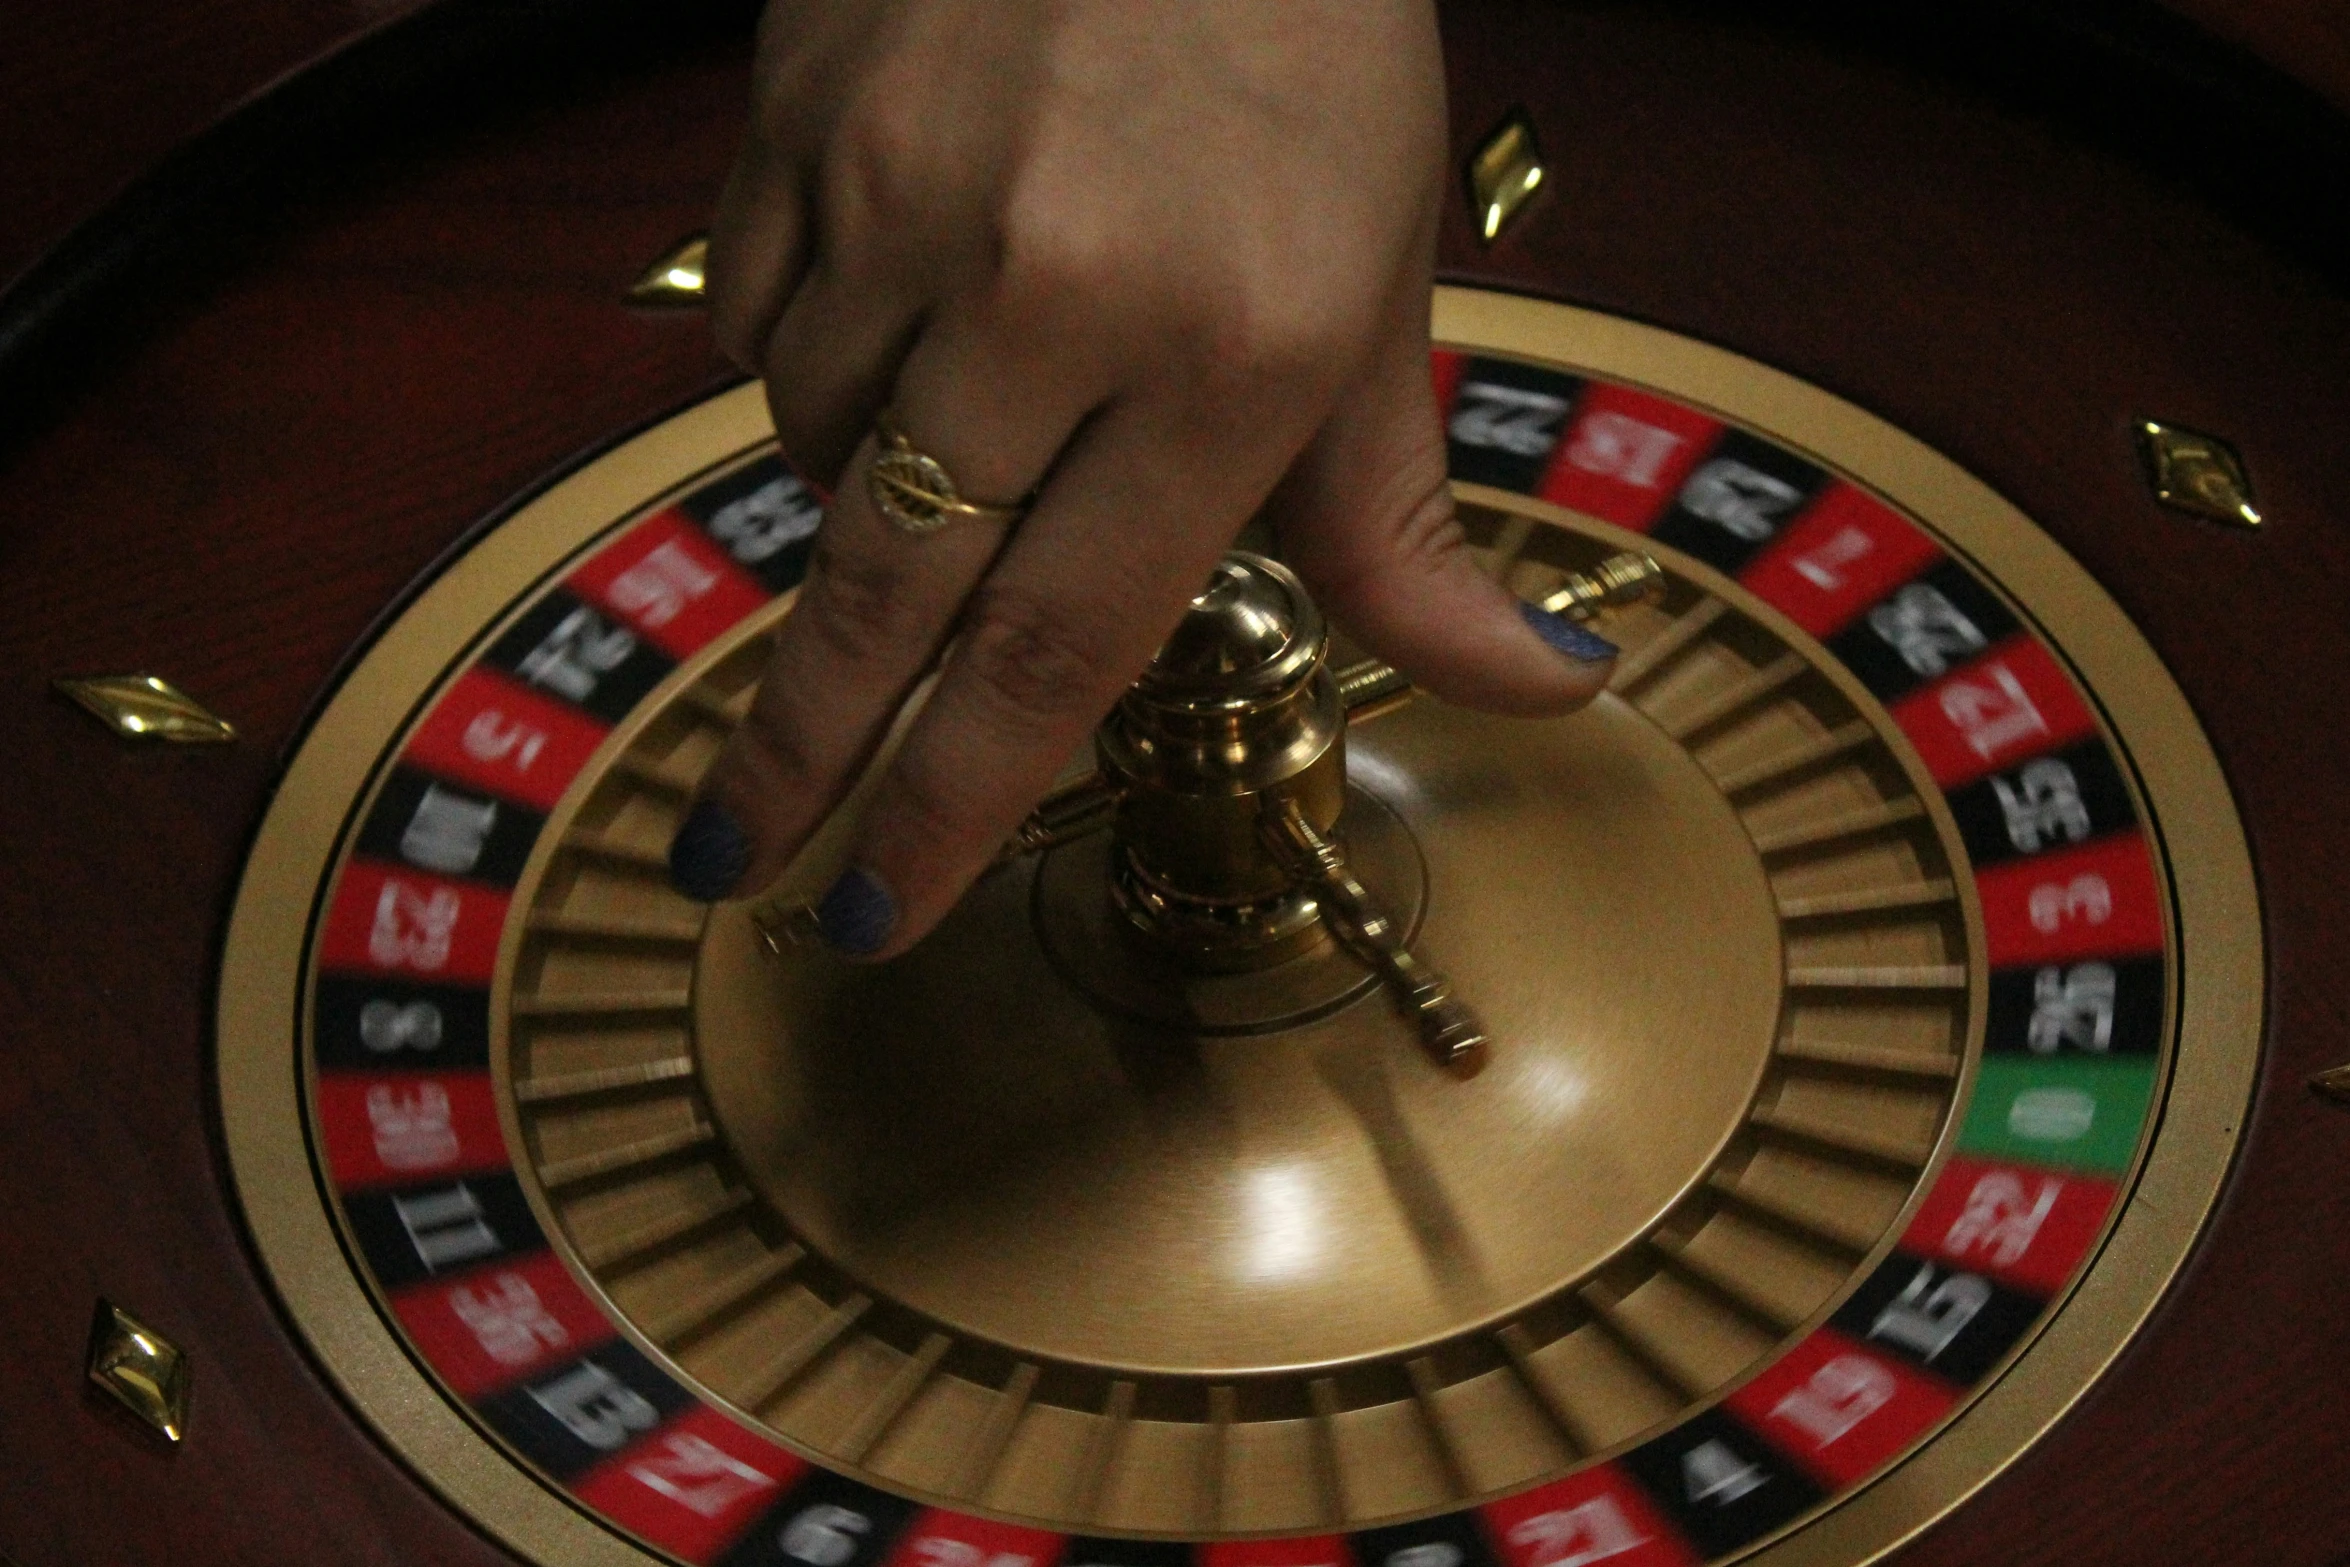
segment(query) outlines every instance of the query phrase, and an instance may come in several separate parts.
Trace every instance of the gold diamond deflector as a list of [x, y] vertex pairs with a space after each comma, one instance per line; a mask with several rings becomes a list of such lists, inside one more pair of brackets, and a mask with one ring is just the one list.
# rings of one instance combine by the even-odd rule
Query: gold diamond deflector
[[2151, 488], [2161, 503], [2207, 519], [2254, 529], [2263, 521], [2253, 502], [2249, 478], [2239, 456], [2226, 441], [2178, 426], [2148, 419], [2140, 424], [2138, 434]]
[[55, 687], [123, 738], [186, 744], [224, 743], [236, 739], [236, 729], [168, 681], [150, 674], [57, 679]]
[[645, 268], [628, 290], [628, 302], [641, 305], [697, 306], [705, 302], [708, 235], [697, 234], [682, 241]]
[[185, 1352], [124, 1310], [102, 1300], [97, 1305], [88, 1352], [87, 1369], [88, 1378], [168, 1442], [179, 1443], [185, 1436], [191, 1371]]
[[1547, 175], [1531, 122], [1521, 111], [1513, 111], [1476, 151], [1469, 165], [1469, 181], [1473, 213], [1483, 242], [1491, 244], [1515, 221]]

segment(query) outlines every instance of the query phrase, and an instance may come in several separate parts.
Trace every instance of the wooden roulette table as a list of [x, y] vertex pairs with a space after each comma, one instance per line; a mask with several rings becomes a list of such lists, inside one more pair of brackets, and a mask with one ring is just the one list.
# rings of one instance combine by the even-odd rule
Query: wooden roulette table
[[[378, 27], [229, 117], [23, 275], [7, 297], [5, 626], [19, 752], [5, 812], [9, 1141], [0, 1551], [13, 1561], [730, 1561], [1563, 1567], [1569, 1561], [2336, 1561], [2350, 1551], [2342, 1116], [2308, 1082], [2346, 1061], [2342, 668], [2350, 547], [2326, 483], [2345, 400], [2344, 130], [2316, 92], [2162, 13], [1951, 10], [1891, 28], [1856, 14], [1483, 5], [1445, 14], [1461, 161], [1521, 111], [1543, 149], [1536, 197], [1490, 246], [1465, 198], [1447, 221], [1436, 368], [1475, 537], [1530, 595], [1626, 546], [1656, 551], [1666, 596], [1618, 615], [1627, 669], [1594, 713], [1529, 736], [1414, 703], [1350, 739], [1351, 777], [1418, 850], [1422, 932], [1494, 1027], [1495, 1065], [1469, 1085], [1429, 1071], [1372, 996], [1103, 1045], [1104, 993], [1052, 934], [1079, 844], [995, 877], [894, 993], [763, 960], [739, 910], [701, 926], [648, 863], [797, 580], [809, 517], [689, 310], [628, 304], [628, 282], [703, 220], [744, 96], [744, 17], [436, 8]], [[156, 1435], [86, 1375], [101, 1300], [187, 1352], [192, 1394], [178, 1441]], [[54, 678], [162, 674], [238, 728], [224, 745], [132, 743], [59, 696]], [[2148, 420], [2230, 444], [2261, 522], [2162, 504], [2149, 481]], [[931, 1155], [979, 1122], [1033, 1130], [1027, 1181]], [[817, 1039], [876, 1042], [845, 1078]]]

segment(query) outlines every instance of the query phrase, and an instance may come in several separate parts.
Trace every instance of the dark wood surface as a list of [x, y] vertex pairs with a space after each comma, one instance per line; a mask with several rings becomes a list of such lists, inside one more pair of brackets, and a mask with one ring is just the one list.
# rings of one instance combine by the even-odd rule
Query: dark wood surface
[[0, 162], [0, 290], [74, 227], [90, 219], [166, 154], [278, 79], [422, 4], [421, 0], [215, 0], [203, 7], [41, 3], [10, 7], [8, 48], [0, 51], [0, 123], [23, 142]]
[[[175, 148], [287, 77], [422, 7], [427, 0], [211, 0], [199, 7], [163, 7], [127, 0], [27, 0], [10, 9], [8, 47], [0, 52], [0, 122], [20, 152], [0, 157], [0, 290]], [[2335, 0], [2169, 0], [2174, 9], [2319, 88], [2337, 104], [2350, 109], [2350, 11]]]
[[[210, 1106], [205, 1032], [218, 933], [241, 852], [304, 713], [371, 621], [464, 530], [556, 464], [720, 380], [697, 317], [629, 312], [617, 295], [638, 264], [704, 220], [743, 102], [745, 46], [725, 36], [705, 46], [615, 51], [513, 79], [509, 107], [470, 108], [359, 150], [214, 239], [87, 350], [82, 371], [0, 436], [0, 721], [13, 746], [0, 796], [0, 1391], [0, 1550], [22, 1567], [120, 1563], [486, 1563], [504, 1559], [382, 1453], [294, 1347], [250, 1261], [227, 1196]], [[1450, 12], [1456, 122], [1465, 144], [1515, 102], [1533, 108], [1555, 168], [1537, 215], [1488, 253], [1456, 219], [1445, 253], [1456, 271], [1624, 312], [1747, 352], [1847, 396], [1949, 453], [2047, 524], [2116, 594], [2176, 671], [2221, 754], [2251, 832], [2271, 951], [2271, 1042], [2250, 1133], [2219, 1218], [2180, 1286], [2120, 1366], [2042, 1447], [1903, 1558], [1914, 1563], [2330, 1562], [2350, 1554], [2350, 1289], [2350, 1115], [2317, 1104], [2302, 1079], [2350, 1056], [2350, 733], [2350, 522], [2336, 477], [2350, 410], [2350, 311], [2325, 247], [2279, 244], [2292, 213], [2241, 222], [2200, 183], [2154, 174], [2126, 148], [1920, 62], [1716, 15], [1488, 2]], [[77, 1377], [92, 1299], [107, 1294], [196, 1350], [194, 1435], [176, 1452], [148, 1442]], [[2272, 523], [2250, 536], [2179, 518], [2147, 500], [2126, 431], [2145, 413], [2220, 431], [2243, 447]], [[241, 724], [237, 746], [192, 752], [124, 747], [47, 692], [55, 674], [161, 671]]]
[[[206, 1039], [219, 931], [240, 858], [292, 735], [337, 662], [438, 552], [554, 464], [708, 388], [722, 376], [699, 316], [632, 313], [618, 303], [623, 286], [657, 251], [704, 224], [744, 106], [745, 50], [731, 42], [704, 55], [574, 76], [515, 109], [441, 130], [292, 194], [281, 217], [225, 240], [195, 298], [145, 308], [138, 342], [105, 346], [109, 367], [0, 450], [0, 724], [12, 754], [0, 792], [0, 1259], [0, 1549], [20, 1567], [149, 1567], [153, 1564], [471, 1564], [506, 1560], [432, 1498], [358, 1426], [294, 1347], [245, 1251], [214, 1133]], [[195, 1352], [192, 1436], [164, 1452], [77, 1377], [92, 1300], [103, 1293]], [[52, 675], [135, 670], [164, 672], [241, 727], [244, 739], [215, 751], [125, 748], [46, 690]]]

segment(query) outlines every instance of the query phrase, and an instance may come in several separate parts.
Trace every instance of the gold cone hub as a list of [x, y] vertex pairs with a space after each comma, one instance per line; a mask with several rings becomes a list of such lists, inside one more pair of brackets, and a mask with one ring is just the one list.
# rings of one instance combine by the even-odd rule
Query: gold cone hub
[[[1263, 968], [1191, 967], [1137, 935], [1111, 900], [1107, 833], [1017, 861], [986, 878], [930, 940], [885, 966], [850, 965], [815, 947], [771, 952], [749, 907], [693, 912], [612, 850], [660, 822], [754, 690], [766, 644], [746, 633], [628, 736], [524, 891], [531, 913], [512, 960], [517, 1115], [556, 1226], [642, 1340], [714, 1396], [832, 1465], [961, 1496], [1052, 1526], [1241, 1531], [1393, 1516], [1473, 1490], [1471, 1475], [1539, 1476], [1705, 1403], [1823, 1311], [1891, 1240], [1956, 1102], [1985, 984], [1975, 917], [1949, 874], [1958, 846], [1888, 717], [1825, 653], [1726, 580], [1683, 562], [1659, 602], [1616, 611], [1607, 628], [1630, 649], [1594, 707], [1555, 722], [1478, 716], [1423, 698], [1347, 729], [1341, 835], [1365, 882], [1484, 1020], [1492, 1066], [1467, 1083], [1433, 1065], [1393, 992], [1331, 942]], [[1552, 527], [1515, 541], [1517, 591], [1538, 598], [1622, 545], [1604, 532]], [[586, 1022], [635, 995], [680, 998], [677, 1025]], [[634, 1072], [638, 1055], [687, 1092], [566, 1098]], [[1212, 1498], [1169, 1479], [1223, 1451], [1238, 1489]], [[1471, 510], [1472, 538], [1499, 540], [1506, 520]], [[1334, 1493], [1329, 1453], [1360, 1471]], [[1419, 1436], [1441, 1408], [1449, 1448]]]
[[1032, 927], [1034, 866], [998, 874], [913, 954], [876, 969], [799, 949], [772, 961], [739, 913], [715, 920], [695, 981], [704, 1077], [723, 1136], [791, 1229], [871, 1291], [958, 1335], [1126, 1376], [1231, 1378], [1406, 1354], [1567, 1288], [1637, 1239], [1709, 1168], [1742, 1120], [1769, 1055], [1780, 1011], [1779, 928], [1759, 862], [1735, 815], [1690, 755], [1627, 704], [1608, 698], [1586, 714], [1545, 724], [1491, 720], [1424, 701], [1351, 737], [1356, 770], [1410, 828], [1433, 867], [1424, 934], [1483, 1012], [1497, 1045], [1493, 1068], [1467, 1085], [1429, 1065], [1385, 994], [1364, 989], [1337, 1014], [1271, 1035], [1212, 1036], [1115, 1017], [1049, 962]]

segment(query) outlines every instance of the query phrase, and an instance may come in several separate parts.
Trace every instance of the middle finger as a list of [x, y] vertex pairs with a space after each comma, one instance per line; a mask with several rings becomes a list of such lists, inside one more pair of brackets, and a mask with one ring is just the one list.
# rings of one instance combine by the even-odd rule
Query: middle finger
[[[913, 535], [890, 521], [876, 505], [865, 478], [879, 445], [870, 433], [858, 444], [851, 472], [826, 514], [799, 601], [785, 619], [751, 713], [719, 757], [672, 861], [682, 889], [702, 898], [756, 890], [770, 882], [848, 790], [905, 700], [952, 634], [964, 603], [1002, 547], [1008, 522], [963, 516], [932, 532]], [[1094, 398], [1079, 376], [1022, 374], [1042, 362], [952, 313], [924, 331], [899, 373], [894, 416], [915, 447], [940, 462], [966, 499], [992, 504], [1012, 501], [1036, 487]], [[700, 875], [680, 857], [690, 839], [714, 836], [724, 844], [723, 871]], [[716, 805], [726, 819], [715, 827], [703, 805]]]

